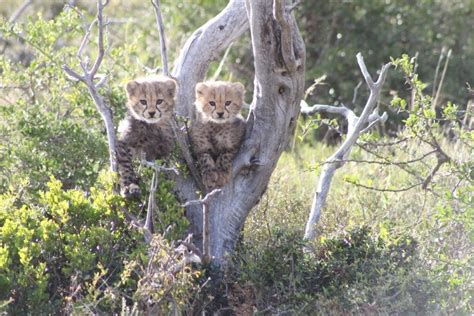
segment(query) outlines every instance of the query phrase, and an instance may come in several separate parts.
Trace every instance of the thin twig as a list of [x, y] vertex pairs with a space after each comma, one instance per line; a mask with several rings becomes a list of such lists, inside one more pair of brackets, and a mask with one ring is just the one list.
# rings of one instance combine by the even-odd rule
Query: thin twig
[[363, 82], [361, 81], [360, 80], [354, 89], [353, 94], [352, 104], [355, 104], [357, 97], [359, 88], [361, 87]]
[[154, 171], [151, 182], [148, 200], [148, 204], [145, 225], [144, 223], [145, 235], [145, 241], [150, 244], [151, 238], [154, 233], [154, 215], [157, 209], [155, 197], [156, 192], [159, 182], [159, 174], [164, 171], [172, 172], [178, 175], [179, 173], [177, 169], [172, 167], [164, 167], [154, 162], [149, 161], [142, 159], [141, 164], [148, 167], [154, 169]]
[[405, 142], [409, 140], [409, 138], [407, 137], [391, 142], [379, 143], [372, 142], [363, 144], [359, 143], [356, 144], [358, 145], [365, 145], [377, 147], [383, 147], [397, 145], [403, 142]]
[[324, 81], [326, 80], [327, 76], [328, 75], [324, 74], [318, 78], [314, 79], [314, 81], [312, 85], [305, 90], [305, 93], [303, 99], [306, 100], [310, 94], [311, 95], [312, 95], [317, 86], [326, 84]]
[[[189, 149], [189, 143], [186, 139], [182, 133], [176, 117], [177, 116], [173, 116], [171, 123], [172, 130], [182, 155], [190, 171], [193, 178], [202, 192], [205, 192], [199, 173], [196, 168], [194, 160]], [[159, 0], [150, 0], [154, 8], [155, 12], [157, 26], [160, 36], [160, 50], [162, 62], [163, 74], [169, 77], [168, 62], [166, 44], [164, 29], [164, 25], [161, 13], [160, 2]]]
[[[439, 58], [437, 64], [435, 72], [433, 84], [432, 91], [432, 100], [434, 100], [435, 96], [436, 89], [440, 66], [445, 54], [446, 49], [447, 48], [443, 46], [441, 50]], [[432, 108], [433, 110], [435, 109], [433, 108]]]
[[185, 161], [188, 168], [194, 180], [198, 187], [202, 192], [206, 192], [206, 191], [201, 179], [200, 174], [197, 168], [194, 160], [191, 153], [188, 139], [181, 131], [176, 115], [174, 115], [171, 124], [173, 132], [179, 148], [182, 156]]
[[453, 50], [449, 49], [446, 58], [446, 60], [441, 77], [436, 94], [436, 95], [433, 101], [432, 108], [434, 110], [435, 110], [442, 87], [446, 73], [449, 61], [452, 51]]
[[349, 182], [352, 184], [356, 186], [371, 190], [381, 192], [391, 192], [395, 193], [404, 192], [412, 189], [423, 184], [423, 182], [417, 183], [404, 188], [398, 189], [397, 189], [377, 188], [369, 186], [363, 185], [364, 184]]
[[83, 38], [76, 54], [76, 56], [82, 63], [82, 53], [85, 47], [87, 46], [89, 39], [91, 33], [93, 28], [97, 22], [97, 18], [93, 20], [87, 29], [85, 34]]
[[232, 46], [233, 45], [233, 41], [227, 48], [221, 60], [217, 69], [211, 79], [211, 81], [216, 81], [220, 74], [223, 68], [225, 62]]
[[183, 207], [187, 207], [193, 205], [199, 205], [207, 203], [209, 203], [214, 196], [218, 193], [222, 191], [221, 189], [214, 189], [214, 190], [208, 193], [204, 198], [196, 200], [189, 201], [184, 204]]
[[156, 210], [156, 204], [155, 195], [158, 184], [159, 171], [155, 168], [151, 181], [149, 194], [147, 211], [146, 215], [146, 219], [144, 227], [145, 231], [145, 242], [149, 244], [151, 242], [151, 238], [155, 232], [154, 227], [154, 214]]
[[177, 176], [179, 173], [179, 172], [176, 168], [172, 167], [165, 167], [158, 164], [154, 162], [149, 161], [142, 159], [141, 162], [142, 165], [149, 167], [159, 172], [172, 172], [176, 174]]
[[422, 185], [422, 189], [426, 190], [427, 187], [443, 164], [450, 161], [450, 158], [446, 155], [445, 155], [443, 151], [438, 147], [437, 150], [437, 156], [438, 160], [436, 165], [425, 180]]
[[211, 200], [217, 193], [221, 192], [221, 189], [215, 189], [209, 193], [203, 198], [198, 200], [189, 201], [183, 206], [185, 207], [193, 205], [198, 205], [202, 204], [203, 222], [203, 254], [202, 258], [203, 258], [202, 262], [209, 265], [211, 256], [210, 251], [210, 231], [209, 208], [209, 204]]
[[[397, 167], [404, 171], [413, 176], [419, 180], [421, 180], [424, 178], [423, 177], [409, 168], [407, 167], [410, 165], [406, 164], [393, 164]], [[384, 160], [388, 162], [390, 162], [391, 161], [387, 158], [369, 149], [363, 145], [359, 144], [357, 144], [360, 148], [364, 150], [370, 154], [374, 155], [376, 158]], [[423, 163], [423, 160], [421, 159], [422, 160], [417, 160], [422, 163]]]
[[8, 21], [8, 23], [15, 23], [16, 21], [23, 13], [33, 2], [32, 0], [25, 0], [12, 15]]
[[373, 116], [369, 117], [369, 125], [365, 128], [360, 131], [360, 134], [363, 134], [367, 132], [376, 124], [380, 122], [384, 123], [387, 120], [388, 116], [388, 115], [385, 111], [380, 117], [376, 111]]
[[[410, 160], [402, 161], [396, 162], [398, 161], [386, 161], [370, 160], [346, 159], [340, 160], [337, 162], [347, 162], [362, 163], [369, 164], [390, 165], [407, 165], [423, 160], [427, 157], [433, 154], [438, 152], [436, 149], [425, 154], [420, 157]], [[325, 161], [318, 164], [316, 165], [320, 166], [333, 163], [335, 162], [332, 162]]]
[[160, 1], [158, 0], [151, 0], [151, 2], [154, 8], [156, 18], [157, 26], [159, 32], [160, 38], [160, 50], [162, 62], [162, 71], [165, 76], [169, 76], [168, 61], [167, 54], [166, 41], [164, 29], [164, 25], [160, 7]]
[[98, 34], [97, 42], [98, 50], [98, 55], [91, 70], [90, 71], [90, 75], [92, 79], [94, 78], [103, 59], [105, 53], [104, 42], [104, 30], [106, 23], [104, 23], [104, 18], [102, 12], [103, 8], [107, 5], [109, 1], [107, 0], [103, 3], [102, 4], [102, 0], [98, 0], [97, 3], [97, 8], [98, 12], [97, 16]]

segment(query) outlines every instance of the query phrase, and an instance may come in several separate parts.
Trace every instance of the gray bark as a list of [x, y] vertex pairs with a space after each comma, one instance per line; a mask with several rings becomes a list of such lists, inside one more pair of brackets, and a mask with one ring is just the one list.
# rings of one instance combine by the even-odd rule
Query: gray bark
[[[194, 88], [197, 83], [204, 80], [210, 63], [219, 57], [219, 53], [223, 51], [236, 39], [248, 29], [248, 22], [245, 10], [244, 0], [231, 0], [227, 6], [215, 17], [194, 32], [184, 45], [176, 61], [171, 75], [176, 78], [179, 86], [176, 105], [176, 112], [180, 115], [190, 119], [194, 119]], [[197, 164], [191, 160], [191, 156], [186, 154], [186, 139], [177, 135], [183, 155], [191, 172], [185, 179], [181, 176], [175, 178], [176, 184], [176, 193], [182, 202], [200, 199], [195, 192], [203, 189], [198, 175], [193, 170]], [[202, 235], [202, 205], [193, 204], [186, 207], [186, 216], [191, 222], [189, 232], [193, 234], [195, 243], [200, 246]]]
[[304, 239], [311, 240], [316, 236], [316, 225], [319, 220], [322, 208], [324, 207], [333, 177], [337, 169], [343, 165], [351, 150], [361, 133], [370, 129], [376, 122], [387, 118], [386, 112], [380, 117], [375, 109], [388, 70], [391, 64], [385, 64], [380, 71], [378, 79], [375, 83], [368, 72], [362, 56], [359, 52], [357, 56], [358, 63], [365, 80], [370, 90], [370, 94], [365, 106], [359, 118], [350, 109], [343, 107], [337, 107], [325, 105], [315, 105], [311, 107], [302, 106], [302, 113], [307, 114], [312, 114], [320, 112], [325, 112], [343, 115], [348, 122], [348, 133], [345, 140], [335, 153], [326, 160], [316, 188], [310, 213], [306, 226]]
[[177, 97], [176, 107], [176, 111], [179, 115], [191, 118], [194, 118], [194, 86], [205, 78], [210, 63], [218, 58], [221, 51], [225, 50], [230, 44], [248, 29], [248, 23], [243, 0], [231, 0], [224, 10], [193, 33], [193, 35], [187, 40], [176, 61], [172, 74], [177, 80], [180, 87]]
[[[82, 75], [72, 69], [67, 65], [61, 66], [70, 79], [82, 82], [86, 85], [90, 95], [105, 124], [106, 129], [109, 152], [110, 167], [112, 172], [118, 172], [118, 168], [116, 160], [116, 138], [111, 109], [106, 105], [103, 98], [98, 91], [101, 86], [105, 84], [107, 77], [105, 76], [98, 76], [97, 73], [102, 62], [105, 53], [104, 42], [104, 34], [107, 23], [104, 19], [103, 12], [104, 7], [108, 5], [108, 0], [102, 3], [102, 0], [97, 0], [97, 17], [90, 25], [82, 41], [77, 53], [83, 73]], [[97, 22], [98, 34], [97, 44], [98, 48], [98, 54], [93, 65], [89, 69], [89, 64], [88, 60], [83, 60], [82, 53], [86, 46], [92, 29]], [[96, 84], [95, 82], [96, 78], [100, 80]]]
[[[210, 228], [210, 249], [214, 264], [225, 264], [225, 253], [233, 251], [237, 239], [250, 210], [255, 206], [266, 189], [271, 175], [295, 128], [304, 89], [305, 48], [296, 23], [285, 1], [253, 1], [233, 0], [221, 13], [195, 32], [185, 45], [175, 66], [173, 74], [182, 88], [178, 94], [177, 110], [179, 114], [194, 118], [194, 89], [189, 89], [204, 78], [211, 60], [217, 58], [217, 54], [223, 50], [250, 26], [255, 66], [254, 94], [248, 118], [248, 125], [245, 140], [234, 162], [232, 179], [209, 204]], [[177, 179], [177, 191], [183, 200], [196, 200], [196, 182], [190, 178], [184, 179]], [[197, 236], [202, 233], [202, 211], [200, 206], [189, 206], [186, 211], [191, 223], [193, 233]]]

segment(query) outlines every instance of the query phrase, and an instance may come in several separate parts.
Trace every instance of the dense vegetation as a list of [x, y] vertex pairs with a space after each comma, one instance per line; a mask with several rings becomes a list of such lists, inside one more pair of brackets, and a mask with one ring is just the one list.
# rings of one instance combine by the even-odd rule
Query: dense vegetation
[[[330, 313], [473, 314], [474, 174], [472, 116], [474, 65], [474, 39], [469, 31], [474, 21], [474, 4], [468, 0], [422, 0], [415, 4], [402, 0], [352, 2], [342, 1], [304, 1], [296, 10], [308, 50], [307, 83], [326, 74], [305, 98], [308, 103], [345, 104], [357, 111], [364, 103], [366, 92], [362, 85], [352, 101], [360, 76], [353, 56], [360, 50], [372, 70], [391, 57], [396, 68], [390, 73], [379, 107], [391, 116], [386, 124], [361, 137], [348, 163], [337, 173], [318, 228], [318, 239], [309, 244], [302, 241], [304, 226], [310, 208], [316, 180], [324, 160], [335, 150], [332, 144], [345, 130], [344, 122], [328, 117], [301, 117], [293, 145], [281, 159], [267, 191], [248, 218], [231, 269], [224, 274], [222, 284], [208, 278], [213, 272], [211, 267], [192, 266], [175, 270], [182, 254], [176, 251], [176, 240], [183, 238], [187, 223], [172, 191], [173, 183], [163, 179], [156, 196], [160, 212], [157, 226], [160, 232], [147, 247], [141, 230], [131, 225], [123, 210], [142, 218], [146, 203], [126, 201], [112, 192], [116, 178], [108, 172], [108, 155], [104, 127], [84, 86], [67, 80], [60, 67], [64, 63], [78, 67], [77, 47], [96, 9], [87, 1], [78, 1], [73, 9], [58, 1], [46, 0], [34, 3], [12, 23], [8, 21], [19, 4], [9, 0], [2, 2], [0, 28], [0, 114], [0, 311], [10, 314], [41, 313], [106, 313], [137, 314], [144, 310], [191, 313], [207, 310], [244, 314], [260, 313], [325, 314]], [[101, 71], [109, 77], [101, 92], [114, 112], [115, 124], [123, 117], [125, 96], [122, 86], [129, 78], [144, 75], [160, 63], [158, 37], [150, 4], [137, 1], [112, 1], [104, 14], [109, 16], [107, 51]], [[225, 1], [197, 1], [177, 2], [161, 1], [172, 61], [188, 36], [225, 5]], [[233, 45], [219, 77], [245, 82], [248, 90], [252, 91], [253, 71], [248, 37]], [[141, 168], [145, 193], [151, 171]], [[448, 49], [452, 50], [445, 75], [441, 78]], [[209, 72], [210, 78], [218, 67], [216, 63]], [[95, 46], [91, 43], [90, 54], [94, 55]]]

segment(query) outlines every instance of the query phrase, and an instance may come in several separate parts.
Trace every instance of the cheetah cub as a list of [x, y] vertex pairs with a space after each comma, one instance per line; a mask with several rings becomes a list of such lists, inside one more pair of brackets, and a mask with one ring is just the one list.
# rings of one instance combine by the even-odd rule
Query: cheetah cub
[[120, 178], [121, 194], [126, 197], [131, 197], [139, 194], [138, 179], [132, 167], [132, 160], [133, 156], [141, 156], [144, 154], [146, 160], [153, 161], [159, 158], [163, 158], [169, 154], [174, 144], [174, 140], [171, 125], [171, 121], [174, 108], [174, 100], [176, 89], [176, 83], [173, 79], [166, 77], [160, 77], [156, 76], [133, 80], [126, 84], [126, 90], [128, 99], [127, 106], [128, 110], [125, 118], [120, 122], [118, 130], [119, 134], [117, 146], [117, 159]]
[[230, 180], [233, 159], [239, 149], [245, 133], [246, 123], [239, 113], [243, 103], [244, 91], [244, 87], [241, 83], [237, 83], [217, 81], [218, 82], [206, 82], [198, 83], [195, 90], [196, 94], [197, 117], [191, 128], [190, 134], [194, 152], [197, 157], [202, 177], [203, 183], [208, 191], [224, 186]]

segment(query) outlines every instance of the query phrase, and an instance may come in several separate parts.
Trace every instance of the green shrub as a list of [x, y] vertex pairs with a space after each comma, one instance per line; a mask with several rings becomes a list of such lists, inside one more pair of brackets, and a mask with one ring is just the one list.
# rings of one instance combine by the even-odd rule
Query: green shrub
[[117, 283], [125, 260], [130, 260], [144, 255], [144, 245], [141, 234], [129, 228], [124, 219], [121, 211], [122, 199], [111, 191], [113, 180], [108, 174], [103, 174], [99, 185], [91, 188], [90, 193], [77, 190], [62, 190], [61, 182], [53, 178], [48, 184], [48, 191], [41, 194], [38, 204], [16, 206], [19, 196], [13, 192], [0, 195], [0, 266], [1, 300], [11, 300], [7, 310], [12, 313], [39, 312], [50, 313], [55, 312], [68, 300], [75, 300], [86, 295], [95, 274], [102, 271], [103, 275], [101, 281], [97, 286]]
[[309, 251], [304, 249], [305, 244], [298, 233], [285, 231], [277, 228], [273, 229], [271, 238], [267, 241], [266, 246], [260, 245], [243, 244], [238, 255], [238, 267], [236, 272], [239, 284], [246, 284], [254, 291], [256, 308], [260, 310], [272, 307], [274, 311], [310, 312], [331, 313], [338, 311], [342, 313], [358, 311], [363, 312], [369, 303], [375, 302], [374, 311], [386, 313], [395, 312], [427, 312], [431, 306], [428, 303], [433, 294], [427, 290], [428, 284], [422, 276], [417, 275], [416, 270], [421, 263], [417, 255], [417, 242], [409, 236], [376, 237], [369, 228], [362, 226], [340, 235], [324, 237]]

